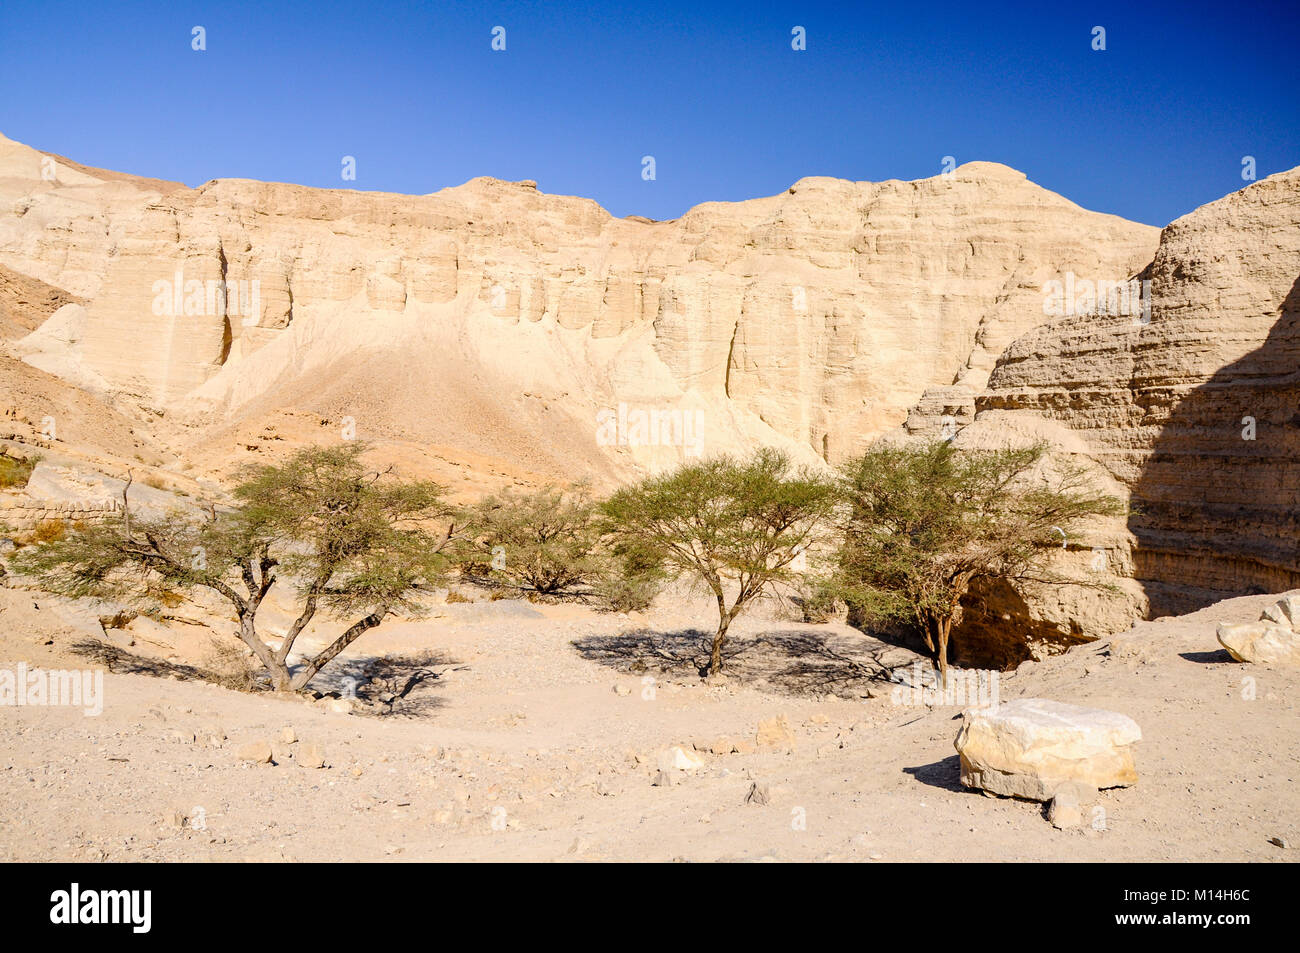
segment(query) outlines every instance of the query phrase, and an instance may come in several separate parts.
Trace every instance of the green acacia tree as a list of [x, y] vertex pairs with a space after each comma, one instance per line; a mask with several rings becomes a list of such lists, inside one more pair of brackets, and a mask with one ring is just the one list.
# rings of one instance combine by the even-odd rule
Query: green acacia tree
[[[351, 443], [340, 446], [303, 449], [282, 465], [256, 467], [235, 490], [237, 505], [202, 518], [173, 515], [165, 519], [120, 518], [91, 525], [58, 541], [24, 550], [14, 562], [16, 571], [32, 577], [46, 589], [74, 597], [95, 596], [120, 599], [148, 607], [200, 586], [216, 593], [233, 605], [240, 639], [253, 651], [277, 690], [301, 690], [341, 651], [392, 614], [418, 613], [417, 588], [437, 579], [444, 564], [443, 552], [453, 532], [440, 486], [426, 481], [400, 481], [363, 464], [364, 445]], [[257, 632], [257, 614], [270, 590], [281, 580], [296, 588], [301, 610], [277, 647], [267, 644]], [[349, 623], [331, 643], [292, 672], [287, 662], [296, 640], [320, 611]]]
[[1066, 465], [1051, 479], [1029, 479], [1048, 451], [1047, 445], [985, 451], [959, 451], [945, 440], [902, 446], [877, 445], [842, 468], [841, 490], [846, 502], [833, 589], [847, 601], [859, 621], [912, 621], [922, 632], [946, 684], [951, 629], [960, 616], [962, 599], [976, 579], [1026, 579], [1059, 584], [1074, 582], [1046, 571], [1045, 564], [1049, 549], [1060, 545], [1062, 533], [1070, 533], [1091, 519], [1123, 513], [1121, 501], [1096, 491], [1086, 470]]
[[464, 573], [485, 576], [518, 588], [552, 595], [588, 585], [596, 580], [604, 564], [600, 552], [601, 537], [595, 507], [585, 489], [580, 488], [567, 494], [557, 489], [542, 489], [528, 494], [508, 490], [491, 496], [461, 512], [460, 541], [453, 548]]
[[658, 564], [669, 576], [691, 575], [704, 583], [716, 600], [720, 620], [711, 644], [708, 675], [722, 671], [722, 652], [730, 625], [755, 598], [776, 583], [793, 578], [792, 564], [815, 541], [817, 532], [827, 525], [835, 506], [835, 484], [810, 470], [794, 470], [785, 454], [765, 448], [746, 460], [723, 457], [681, 466], [676, 470], [619, 490], [601, 505], [607, 528], [618, 544]]

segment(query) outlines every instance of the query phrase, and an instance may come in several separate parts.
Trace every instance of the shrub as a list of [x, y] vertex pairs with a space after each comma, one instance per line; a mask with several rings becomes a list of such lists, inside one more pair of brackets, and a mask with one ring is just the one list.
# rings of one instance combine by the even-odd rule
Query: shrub
[[722, 668], [722, 650], [730, 625], [749, 603], [776, 583], [798, 578], [792, 566], [832, 516], [836, 500], [834, 484], [809, 470], [794, 471], [785, 455], [766, 448], [745, 461], [726, 457], [681, 466], [675, 471], [620, 490], [601, 506], [608, 528], [625, 552], [634, 551], [669, 577], [689, 575], [703, 582], [716, 599], [719, 619], [706, 672], [716, 674]]
[[544, 489], [526, 495], [508, 491], [489, 497], [462, 513], [463, 527], [456, 557], [463, 573], [546, 595], [570, 592], [595, 582], [603, 567], [599, 554], [601, 532], [597, 524], [595, 509], [584, 490], [566, 494], [558, 490]]
[[0, 489], [20, 488], [25, 486], [39, 458], [24, 459], [11, 457], [6, 454], [0, 454]]
[[1042, 582], [1071, 582], [1044, 572], [1046, 553], [1060, 545], [1060, 534], [1091, 518], [1121, 513], [1121, 502], [1092, 490], [1086, 471], [1065, 466], [1055, 479], [1027, 479], [1048, 452], [1045, 445], [1013, 449], [960, 452], [944, 440], [921, 445], [875, 447], [843, 468], [842, 490], [849, 506], [837, 560], [836, 587], [859, 620], [906, 621], [920, 627], [946, 681], [951, 626], [960, 618], [962, 599], [976, 579], [1032, 579]]
[[[450, 531], [438, 536], [430, 527], [451, 515], [435, 483], [399, 481], [363, 465], [364, 445], [351, 442], [343, 446], [305, 448], [282, 465], [255, 467], [235, 490], [238, 506], [203, 518], [132, 519], [129, 512], [64, 537], [47, 535], [43, 544], [23, 551], [14, 561], [15, 568], [49, 590], [74, 597], [91, 595], [127, 599], [153, 606], [175, 600], [196, 587], [209, 588], [233, 605], [240, 639], [254, 653], [278, 690], [299, 690], [352, 642], [393, 614], [420, 612], [416, 591], [438, 577]], [[257, 634], [256, 615], [281, 574], [296, 582], [300, 612], [275, 650]], [[298, 636], [321, 610], [351, 622], [333, 641], [291, 673], [287, 660]]]

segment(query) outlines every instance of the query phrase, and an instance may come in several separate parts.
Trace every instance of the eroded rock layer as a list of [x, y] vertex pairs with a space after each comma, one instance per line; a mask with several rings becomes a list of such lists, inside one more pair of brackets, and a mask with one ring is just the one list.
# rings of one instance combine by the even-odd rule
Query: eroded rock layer
[[[1158, 232], [1152, 228], [1081, 209], [1002, 165], [974, 162], [931, 180], [872, 183], [809, 177], [777, 196], [736, 203], [706, 203], [671, 222], [613, 218], [590, 199], [545, 195], [533, 184], [480, 179], [424, 197], [334, 190], [238, 180], [217, 180], [193, 189], [54, 162], [23, 145], [0, 139], [0, 264], [73, 295], [84, 304], [64, 309], [18, 346], [26, 361], [85, 388], [201, 425], [229, 445], [239, 442], [220, 427], [289, 406], [355, 422], [364, 436], [452, 444], [499, 458], [527, 457], [541, 470], [595, 471], [667, 465], [692, 452], [729, 451], [767, 442], [835, 462], [901, 422], [926, 388], [962, 384], [978, 391], [1004, 345], [1043, 321], [1042, 283], [1067, 271], [1124, 280], [1149, 261]], [[664, 409], [693, 415], [699, 439], [598, 439], [596, 415], [624, 404], [630, 412]]]
[[1283, 591], [1300, 586], [1300, 172], [1299, 168], [1266, 179], [1177, 220], [1163, 231], [1158, 250], [1144, 277], [1150, 279], [1152, 306], [1149, 322], [1138, 316], [1078, 316], [1040, 327], [1009, 346], [991, 376], [988, 390], [976, 400], [976, 427], [988, 433], [1023, 431], [1044, 425], [1059, 429], [1055, 442], [1098, 462], [1131, 496], [1128, 549], [1110, 565], [1140, 582], [1155, 615], [1187, 611], [1232, 595]]

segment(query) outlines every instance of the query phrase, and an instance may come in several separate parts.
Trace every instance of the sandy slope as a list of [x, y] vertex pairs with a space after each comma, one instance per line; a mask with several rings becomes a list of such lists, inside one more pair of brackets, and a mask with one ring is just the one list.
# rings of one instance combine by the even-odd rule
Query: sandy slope
[[[1298, 671], [1232, 664], [1214, 641], [1215, 622], [1254, 619], [1273, 596], [1229, 600], [1190, 616], [1138, 624], [1130, 634], [1024, 667], [1001, 682], [1002, 697], [1040, 696], [1115, 709], [1135, 718], [1143, 729], [1137, 787], [1102, 794], [1106, 830], [1057, 831], [1034, 804], [986, 797], [959, 788], [955, 755], [956, 709], [896, 706], [885, 686], [839, 681], [840, 696], [815, 694], [823, 679], [845, 673], [845, 656], [861, 660], [884, 648], [839, 625], [809, 626], [767, 617], [741, 627], [745, 648], [727, 685], [707, 687], [683, 667], [664, 673], [650, 654], [653, 699], [642, 697], [642, 674], [616, 670], [636, 657], [615, 651], [640, 629], [675, 634], [708, 615], [658, 609], [647, 619], [618, 617], [577, 607], [504, 602], [442, 607], [440, 617], [379, 630], [358, 644], [369, 653], [437, 649], [442, 674], [409, 696], [424, 703], [418, 717], [374, 717], [328, 711], [293, 700], [246, 695], [198, 682], [122, 673], [105, 677], [106, 710], [98, 718], [61, 708], [0, 708], [5, 757], [0, 773], [0, 860], [461, 860], [1047, 860], [1293, 860], [1297, 853], [1267, 843], [1272, 836], [1300, 842]], [[0, 665], [87, 665], [69, 650], [79, 636], [33, 593], [0, 589]], [[795, 753], [708, 754], [706, 767], [670, 787], [653, 786], [656, 753], [669, 745], [753, 739], [757, 722], [786, 712], [798, 741]], [[238, 762], [236, 749], [260, 737], [275, 743], [277, 765]], [[310, 770], [294, 762], [310, 744], [322, 746], [328, 767]], [[771, 786], [770, 805], [743, 803], [753, 781]], [[207, 830], [178, 826], [171, 814], [195, 815], [202, 806]], [[881, 657], [893, 665], [910, 661], [904, 649], [886, 649]], [[669, 657], [683, 642], [668, 635], [656, 644]], [[1256, 700], [1241, 697], [1245, 677], [1255, 678]], [[286, 725], [295, 728], [296, 744], [277, 741]], [[812, 667], [799, 669], [795, 648]]]

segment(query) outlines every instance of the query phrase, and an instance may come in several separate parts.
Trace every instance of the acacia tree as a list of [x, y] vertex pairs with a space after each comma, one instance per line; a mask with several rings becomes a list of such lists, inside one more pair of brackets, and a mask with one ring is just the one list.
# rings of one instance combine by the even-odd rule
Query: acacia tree
[[567, 494], [555, 489], [543, 489], [525, 495], [508, 490], [485, 499], [461, 513], [462, 527], [455, 557], [465, 573], [478, 573], [544, 594], [558, 593], [594, 581], [603, 564], [598, 554], [601, 534], [597, 525], [595, 508], [584, 489]]
[[658, 562], [670, 576], [692, 575], [702, 581], [715, 597], [720, 620], [711, 645], [707, 674], [721, 672], [723, 647], [730, 625], [750, 602], [774, 584], [794, 576], [791, 566], [814, 540], [816, 532], [827, 523], [836, 503], [834, 483], [808, 470], [793, 471], [786, 455], [766, 448], [744, 462], [725, 457], [684, 465], [669, 474], [650, 478], [620, 490], [601, 505], [608, 529], [617, 541]]
[[1044, 565], [1049, 548], [1060, 544], [1061, 536], [1091, 518], [1117, 515], [1124, 510], [1120, 501], [1096, 491], [1083, 467], [1064, 466], [1053, 479], [1029, 477], [1048, 452], [1047, 445], [985, 451], [959, 451], [943, 440], [919, 445], [874, 447], [842, 468], [841, 488], [847, 502], [834, 584], [859, 619], [912, 621], [920, 628], [946, 685], [949, 643], [954, 623], [960, 619], [961, 602], [975, 580], [997, 578], [1062, 584], [1075, 581], [1048, 572]]
[[[15, 562], [17, 571], [31, 576], [46, 589], [68, 595], [117, 598], [148, 606], [200, 586], [218, 594], [234, 607], [239, 638], [253, 651], [277, 690], [302, 690], [322, 668], [360, 636], [392, 614], [418, 612], [416, 588], [437, 578], [452, 528], [438, 534], [433, 528], [450, 515], [436, 483], [400, 481], [367, 468], [360, 459], [366, 447], [351, 442], [339, 447], [307, 447], [282, 465], [257, 467], [234, 491], [239, 505], [202, 519], [175, 515], [158, 521], [130, 517], [94, 524], [57, 542], [25, 550]], [[302, 609], [275, 649], [257, 632], [256, 616], [267, 595], [281, 578], [296, 588]], [[351, 623], [321, 651], [291, 672], [287, 661], [297, 639], [320, 610]]]

